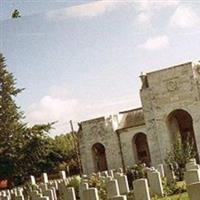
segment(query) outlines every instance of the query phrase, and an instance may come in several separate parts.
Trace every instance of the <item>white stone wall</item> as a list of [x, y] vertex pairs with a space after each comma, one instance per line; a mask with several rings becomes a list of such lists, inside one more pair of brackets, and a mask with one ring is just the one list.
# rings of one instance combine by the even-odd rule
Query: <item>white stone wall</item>
[[158, 164], [160, 162], [164, 162], [166, 154], [166, 149], [170, 147], [171, 143], [169, 131], [167, 125], [167, 118], [172, 111], [179, 109], [185, 110], [192, 116], [194, 129], [198, 150], [200, 149], [200, 122], [199, 124], [200, 116], [200, 95], [199, 84], [194, 78], [194, 74], [192, 66], [192, 63], [187, 63], [183, 65], [165, 69], [147, 74], [147, 79], [150, 87], [141, 90], [141, 96], [147, 129], [148, 134], [150, 139], [150, 147], [151, 155], [153, 155], [153, 160], [154, 164]]
[[81, 132], [80, 130], [81, 137], [79, 141], [80, 145], [81, 160], [83, 168], [83, 172], [87, 174], [89, 174], [95, 171], [92, 153], [92, 146], [96, 143], [100, 143], [104, 145], [106, 151], [106, 155], [108, 167], [108, 169], [112, 169], [120, 167], [122, 167], [122, 165], [119, 147], [118, 140], [117, 136], [113, 129], [111, 118], [106, 119], [102, 117], [102, 118], [91, 120], [84, 122], [81, 124], [82, 128]]
[[[172, 140], [172, 136], [168, 128], [167, 123], [169, 114], [177, 109], [181, 109], [188, 112], [191, 116], [193, 120], [193, 125], [199, 156], [200, 158], [200, 64], [193, 65], [192, 63], [188, 63], [181, 65], [172, 67], [150, 73], [142, 77], [143, 81], [143, 85], [140, 93], [145, 119], [145, 125], [126, 129], [120, 132], [121, 144], [124, 158], [125, 166], [131, 166], [136, 163], [136, 157], [133, 152], [132, 140], [135, 134], [142, 132], [146, 134], [148, 142], [152, 165], [163, 163], [166, 156], [166, 150], [171, 148]], [[108, 166], [109, 169], [122, 167], [122, 164], [119, 143], [116, 132], [117, 128], [122, 128], [118, 121], [117, 116], [116, 116], [105, 119], [104, 117], [96, 119], [90, 120], [81, 123], [82, 130], [80, 132], [80, 147], [81, 159], [84, 173], [88, 174], [94, 171], [94, 166], [91, 148], [97, 142], [101, 143], [105, 146]], [[177, 126], [174, 122], [174, 131], [177, 131]]]
[[[133, 139], [136, 134], [138, 133], [142, 133], [146, 134], [146, 129], [145, 125], [142, 126], [134, 127], [126, 129], [122, 131], [120, 131], [120, 135], [121, 141], [122, 150], [123, 154], [125, 167], [129, 166], [130, 167], [137, 163], [137, 154], [136, 149], [134, 149], [133, 143]], [[147, 136], [147, 142], [148, 140], [148, 134]]]

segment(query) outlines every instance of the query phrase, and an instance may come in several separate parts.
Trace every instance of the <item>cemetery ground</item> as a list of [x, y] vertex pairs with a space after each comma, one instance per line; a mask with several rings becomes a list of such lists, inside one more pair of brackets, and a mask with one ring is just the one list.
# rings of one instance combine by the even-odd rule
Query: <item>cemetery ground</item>
[[42, 174], [42, 180], [36, 181], [35, 177], [31, 175], [30, 180], [27, 184], [7, 190], [0, 191], [0, 199], [3, 200], [200, 200], [200, 166], [197, 164], [195, 159], [190, 159], [186, 166], [186, 170], [184, 173], [184, 181], [178, 181], [172, 169], [167, 174], [163, 164], [159, 164], [156, 168], [152, 167], [150, 168], [140, 163], [139, 171], [131, 171], [134, 169], [129, 168], [124, 172], [122, 168], [99, 172], [88, 175], [78, 175], [70, 177], [67, 177], [65, 171], [60, 171], [57, 178], [50, 180], [46, 172]]

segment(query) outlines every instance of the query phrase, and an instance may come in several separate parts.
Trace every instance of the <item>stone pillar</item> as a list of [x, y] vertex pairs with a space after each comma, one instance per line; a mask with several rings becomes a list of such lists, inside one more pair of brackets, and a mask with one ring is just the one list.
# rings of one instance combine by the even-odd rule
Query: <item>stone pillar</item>
[[106, 185], [107, 195], [108, 193], [108, 198], [112, 198], [116, 196], [119, 196], [120, 195], [119, 190], [119, 188], [118, 183], [116, 179], [112, 179], [114, 180], [107, 181]]
[[99, 200], [98, 191], [96, 188], [90, 188], [83, 191], [83, 200]]
[[153, 195], [154, 194], [155, 194], [159, 196], [163, 196], [164, 192], [163, 191], [162, 181], [161, 179], [160, 172], [156, 171], [158, 170], [153, 170], [155, 171], [148, 172], [148, 179], [150, 187], [150, 189]]
[[127, 178], [127, 176], [123, 175], [121, 177], [120, 175], [117, 179], [119, 187], [120, 194], [125, 194], [129, 193], [129, 188]]
[[188, 191], [188, 193], [190, 200], [199, 200], [200, 198], [200, 182], [196, 183], [195, 183], [188, 185], [187, 189]]
[[133, 180], [133, 184], [134, 194], [135, 200], [150, 200], [150, 195], [148, 185], [147, 179], [138, 179], [134, 181]]
[[184, 174], [184, 176], [186, 184], [187, 185], [197, 182], [200, 182], [200, 170], [194, 169], [193, 169], [186, 171]]

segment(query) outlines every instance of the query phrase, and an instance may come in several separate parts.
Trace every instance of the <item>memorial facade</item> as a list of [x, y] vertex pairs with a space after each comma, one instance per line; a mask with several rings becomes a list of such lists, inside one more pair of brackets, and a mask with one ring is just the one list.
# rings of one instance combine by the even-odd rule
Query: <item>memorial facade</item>
[[200, 62], [189, 62], [183, 64], [174, 66], [160, 70], [151, 72], [140, 76], [142, 83], [140, 94], [142, 107], [122, 112], [118, 114], [107, 117], [102, 117], [81, 122], [79, 125], [79, 147], [83, 172], [87, 174], [94, 172], [103, 171], [115, 168], [131, 166], [139, 162], [144, 162], [149, 166], [164, 163], [167, 151], [168, 151], [178, 136], [183, 143], [187, 141], [192, 142], [197, 153], [197, 160], [200, 156]]

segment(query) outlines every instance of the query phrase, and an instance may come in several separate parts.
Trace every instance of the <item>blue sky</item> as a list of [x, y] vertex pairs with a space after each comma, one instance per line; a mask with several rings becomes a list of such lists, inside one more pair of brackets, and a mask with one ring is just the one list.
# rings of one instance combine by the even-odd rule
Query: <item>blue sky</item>
[[[139, 75], [143, 72], [147, 72], [177, 64], [199, 59], [200, 45], [200, 3], [193, 1], [119, 1], [106, 0], [102, 1], [46, 1], [42, 0], [28, 1], [12, 1], [0, 0], [0, 17], [0, 50], [6, 58], [9, 69], [15, 75], [19, 87], [27, 88], [16, 100], [26, 115], [26, 121], [32, 124], [59, 120], [52, 134], [58, 134], [69, 130], [69, 120], [71, 119], [76, 123], [80, 121], [137, 107], [141, 105], [139, 96], [140, 82]], [[18, 19], [10, 19], [10, 15], [16, 7], [21, 13], [22, 17]]]

